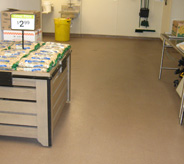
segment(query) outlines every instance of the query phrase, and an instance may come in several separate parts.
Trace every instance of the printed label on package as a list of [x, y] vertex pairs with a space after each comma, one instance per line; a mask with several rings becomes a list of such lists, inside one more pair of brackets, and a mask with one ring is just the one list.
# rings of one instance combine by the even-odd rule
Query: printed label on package
[[21, 14], [11, 14], [11, 29], [14, 30], [35, 30], [35, 15]]

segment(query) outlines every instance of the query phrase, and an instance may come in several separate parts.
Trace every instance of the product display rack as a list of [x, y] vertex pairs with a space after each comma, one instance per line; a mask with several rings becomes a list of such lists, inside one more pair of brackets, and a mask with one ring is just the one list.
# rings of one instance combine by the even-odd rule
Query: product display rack
[[15, 71], [0, 71], [0, 135], [18, 137], [35, 138], [44, 146], [52, 146], [53, 135], [55, 127], [66, 102], [70, 102], [70, 98], [71, 74], [71, 49], [69, 49], [62, 58], [50, 72], [37, 72]]

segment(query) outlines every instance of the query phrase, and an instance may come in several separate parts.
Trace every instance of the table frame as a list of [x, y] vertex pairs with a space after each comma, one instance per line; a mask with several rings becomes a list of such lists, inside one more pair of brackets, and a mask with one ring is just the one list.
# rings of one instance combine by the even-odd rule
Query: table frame
[[63, 57], [50, 72], [36, 72], [14, 71], [0, 71], [6, 73], [11, 74], [12, 85], [8, 86], [4, 86], [0, 85], [0, 135], [18, 137], [31, 138], [35, 138], [44, 146], [50, 147], [52, 145], [54, 130], [60, 117], [62, 111], [66, 103], [71, 102], [71, 50], [68, 50]]
[[[164, 56], [166, 48], [174, 48], [183, 58], [184, 56], [184, 54], [176, 45], [180, 42], [184, 41], [184, 38], [182, 38], [174, 37], [169, 34], [161, 34], [161, 38], [163, 38], [163, 44], [162, 51], [161, 60], [159, 74], [159, 80], [160, 80], [162, 75], [162, 71], [163, 69], [168, 70], [175, 70], [179, 68], [164, 67], [163, 65], [164, 57]], [[184, 83], [183, 85], [182, 91], [181, 104], [179, 114], [179, 122], [181, 126], [183, 122], [184, 102]]]

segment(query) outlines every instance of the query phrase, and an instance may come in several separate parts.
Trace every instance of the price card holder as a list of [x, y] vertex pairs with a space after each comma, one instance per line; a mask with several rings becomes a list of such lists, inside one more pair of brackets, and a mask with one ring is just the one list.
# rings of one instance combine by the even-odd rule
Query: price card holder
[[22, 47], [24, 50], [24, 30], [35, 30], [35, 15], [33, 14], [11, 14], [11, 29], [14, 30], [21, 30], [22, 32]]

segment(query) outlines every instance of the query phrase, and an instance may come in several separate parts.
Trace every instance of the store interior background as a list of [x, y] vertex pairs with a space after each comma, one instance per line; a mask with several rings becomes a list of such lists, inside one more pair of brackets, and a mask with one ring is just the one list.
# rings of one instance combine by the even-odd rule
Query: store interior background
[[[103, 35], [118, 36], [141, 37], [146, 37], [159, 38], [160, 33], [167, 32], [171, 32], [172, 22], [175, 19], [184, 19], [184, 9], [183, 11], [184, 1], [182, 0], [170, 0], [167, 2], [167, 6], [165, 6], [164, 0], [150, 0], [150, 6], [149, 25], [150, 25], [149, 29], [153, 29], [157, 31], [154, 32], [135, 33], [135, 29], [138, 28], [139, 20], [140, 0], [99, 0], [72, 0], [72, 3], [80, 4], [80, 15], [72, 21], [71, 34], [82, 34]], [[54, 18], [60, 17], [61, 5], [66, 4], [70, 1], [68, 0], [50, 0], [53, 4], [53, 10], [51, 13], [42, 15], [42, 29], [43, 33], [54, 33], [55, 30], [54, 25]], [[8, 8], [14, 8], [28, 10], [42, 10], [42, 1], [40, 0], [24, 1], [26, 0], [6, 0], [1, 3], [0, 10], [5, 10]], [[2, 40], [2, 31], [0, 34]]]
[[[73, 21], [71, 29], [72, 34], [108, 35], [124, 37], [126, 39], [106, 38], [92, 38], [88, 37], [78, 38], [71, 38], [72, 48], [72, 98], [71, 104], [67, 105], [58, 123], [52, 148], [47, 148], [43, 147], [35, 140], [5, 137], [3, 135], [0, 140], [1, 149], [0, 150], [2, 164], [7, 164], [11, 163], [16, 164], [24, 163], [29, 164], [50, 164], [59, 163], [70, 164], [74, 163], [85, 164], [164, 164], [183, 163], [184, 127], [179, 125], [178, 113], [180, 105], [180, 99], [177, 95], [172, 83], [175, 75], [165, 70], [162, 80], [158, 81], [158, 76], [160, 63], [161, 49], [162, 43], [157, 39], [142, 39], [142, 37], [160, 38], [160, 33], [171, 31], [172, 19], [184, 19], [184, 0], [168, 0], [168, 5], [164, 6], [164, 0], [150, 0], [150, 15], [149, 20], [151, 28], [157, 31], [154, 33], [135, 33], [135, 28], [138, 28], [138, 24], [140, 4], [140, 0], [76, 0], [77, 3], [81, 2], [81, 11], [79, 17]], [[1, 0], [0, 11], [5, 10], [8, 8], [14, 8], [28, 10], [42, 10], [41, 0], [34, 0], [30, 1], [24, 0]], [[54, 18], [60, 17], [61, 5], [69, 1], [66, 0], [51, 0], [55, 6], [52, 13], [42, 15], [42, 29], [44, 33], [54, 33]], [[47, 37], [54, 42], [54, 37]], [[0, 33], [0, 38], [2, 38], [2, 33]], [[141, 40], [137, 39], [139, 36]]]

